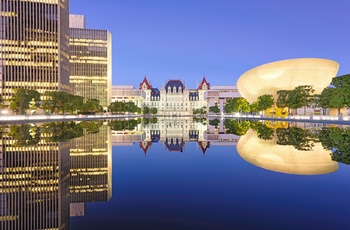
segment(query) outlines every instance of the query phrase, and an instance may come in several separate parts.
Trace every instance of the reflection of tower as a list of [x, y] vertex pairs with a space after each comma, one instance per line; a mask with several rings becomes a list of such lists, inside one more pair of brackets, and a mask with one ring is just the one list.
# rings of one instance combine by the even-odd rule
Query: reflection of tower
[[148, 141], [142, 141], [144, 142], [139, 142], [139, 145], [140, 147], [143, 151], [146, 156], [147, 151], [148, 151], [152, 144], [152, 142]]
[[183, 138], [166, 138], [165, 145], [167, 149], [171, 152], [183, 152], [184, 147], [185, 145], [185, 141], [184, 143]]
[[210, 142], [204, 141], [200, 141], [199, 140], [198, 145], [202, 151], [203, 153], [204, 155], [206, 151], [209, 147], [210, 149]]
[[1, 140], [0, 161], [0, 229], [69, 229], [69, 143], [47, 143], [41, 138], [37, 145], [23, 147], [16, 145], [16, 141], [4, 135]]
[[77, 213], [70, 212], [72, 216], [80, 215], [84, 212], [82, 203], [97, 201], [108, 201], [111, 197], [112, 187], [111, 168], [112, 170], [111, 137], [111, 133], [108, 126], [105, 125], [100, 127], [99, 132], [90, 134], [85, 131], [85, 136], [71, 140], [71, 149], [70, 153], [71, 161], [71, 166], [70, 170], [71, 178], [70, 190], [71, 196], [71, 209], [77, 211]]

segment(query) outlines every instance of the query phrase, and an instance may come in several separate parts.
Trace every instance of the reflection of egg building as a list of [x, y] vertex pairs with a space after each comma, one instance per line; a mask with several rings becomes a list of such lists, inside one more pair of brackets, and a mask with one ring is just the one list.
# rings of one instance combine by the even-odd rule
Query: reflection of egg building
[[337, 62], [330, 60], [318, 58], [300, 58], [296, 59], [290, 59], [273, 62], [262, 65], [249, 70], [242, 75], [240, 77], [237, 82], [237, 86], [240, 93], [250, 103], [255, 102], [260, 95], [269, 94], [273, 95], [275, 99], [278, 90], [291, 90], [300, 85], [312, 85], [315, 90], [315, 93], [321, 93], [323, 89], [329, 85], [333, 77], [336, 76], [339, 66]]
[[315, 143], [315, 145], [311, 151], [300, 151], [289, 145], [277, 145], [275, 140], [263, 140], [257, 137], [257, 132], [250, 130], [243, 136], [241, 136], [236, 148], [239, 155], [248, 162], [254, 165], [268, 170], [291, 174], [312, 175], [332, 173], [338, 169], [338, 163], [331, 160], [330, 151], [325, 150], [320, 143]]

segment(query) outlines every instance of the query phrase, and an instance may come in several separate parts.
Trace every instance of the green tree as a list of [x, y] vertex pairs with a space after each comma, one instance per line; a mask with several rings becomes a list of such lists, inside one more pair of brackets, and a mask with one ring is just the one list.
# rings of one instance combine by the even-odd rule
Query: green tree
[[324, 89], [319, 97], [319, 99], [318, 103], [321, 107], [326, 108], [335, 108], [338, 110], [338, 114], [340, 114], [340, 109], [344, 107], [350, 107], [350, 74], [346, 74], [348, 75], [344, 75], [333, 78], [330, 87]]
[[[46, 110], [49, 113], [53, 113], [53, 112], [66, 114], [64, 113], [69, 112], [73, 114], [80, 110], [84, 110], [84, 104], [83, 102], [84, 98], [80, 96], [74, 95], [66, 92], [60, 91], [46, 91], [44, 95], [45, 99], [42, 104], [42, 108]], [[88, 101], [91, 100], [98, 100], [96, 99], [88, 99]]]
[[304, 101], [303, 99], [300, 91], [294, 89], [289, 92], [288, 100], [289, 104], [289, 108], [293, 109], [297, 109], [302, 107], [304, 105]]
[[206, 114], [206, 108], [204, 105], [203, 107], [195, 109], [193, 109], [193, 114]]
[[265, 140], [271, 140], [273, 138], [274, 134], [274, 129], [272, 128], [270, 128], [265, 124], [259, 121], [250, 121], [250, 126], [253, 130], [257, 132], [258, 139], [259, 138]]
[[40, 135], [41, 135], [39, 127], [30, 125], [28, 124], [24, 124], [22, 125], [12, 125], [11, 124], [9, 133], [7, 135], [11, 137], [15, 140], [14, 146], [23, 147], [28, 146], [32, 146], [38, 144], [40, 140]]
[[3, 98], [1, 94], [0, 97], [0, 109], [2, 109], [6, 108], [5, 100]]
[[82, 123], [77, 123], [73, 121], [69, 122], [53, 122], [45, 123], [42, 127], [42, 132], [46, 134], [44, 139], [48, 142], [65, 142], [71, 139], [77, 138], [82, 136], [84, 135], [83, 128], [81, 124]]
[[122, 102], [117, 101], [112, 103], [108, 106], [108, 110], [113, 113], [120, 113], [124, 111], [124, 103]]
[[274, 101], [273, 96], [268, 94], [264, 94], [264, 95], [259, 96], [257, 100], [258, 108], [259, 111], [264, 111], [269, 108], [270, 108], [274, 105]]
[[65, 109], [69, 109], [68, 104], [67, 106], [68, 100], [68, 94], [67, 92], [59, 91], [48, 91], [43, 95], [45, 95], [45, 99], [43, 102], [43, 108], [49, 112], [50, 113], [55, 113], [53, 112], [61, 113], [59, 112], [65, 113]]
[[216, 118], [217, 119], [209, 120], [209, 125], [217, 127], [219, 125], [220, 121], [220, 120]]
[[26, 89], [20, 88], [14, 90], [14, 92], [13, 96], [10, 101], [10, 109], [21, 114], [24, 114], [25, 111], [30, 108], [31, 102], [32, 100], [32, 106], [38, 107], [40, 104], [41, 99], [40, 98], [40, 93], [35, 90]]
[[344, 128], [344, 129], [336, 127], [325, 127], [318, 131], [317, 136], [322, 145], [324, 149], [330, 150], [332, 153], [332, 160], [349, 165], [350, 163], [350, 129], [348, 128]]
[[148, 125], [150, 123], [150, 119], [146, 117], [143, 117], [143, 123], [144, 125]]
[[295, 105], [299, 108], [302, 106], [304, 106], [304, 116], [306, 113], [306, 107], [309, 106], [312, 101], [314, 97], [313, 94], [315, 90], [314, 90], [312, 86], [308, 85], [300, 85], [302, 86], [298, 86], [293, 90], [292, 91], [292, 97], [296, 103]]
[[151, 125], [152, 124], [156, 124], [158, 121], [157, 117], [151, 117], [150, 120]]
[[311, 130], [302, 129], [298, 127], [291, 127], [286, 129], [284, 128], [277, 128], [276, 131], [277, 140], [277, 144], [282, 145], [291, 145], [295, 147], [297, 149], [303, 151], [310, 151], [314, 147], [316, 139], [315, 141], [314, 135], [309, 131]]
[[157, 108], [151, 108], [150, 111], [150, 113], [154, 115], [157, 114], [158, 111]]
[[280, 108], [284, 108], [287, 107], [288, 109], [288, 113], [290, 113], [290, 102], [289, 98], [291, 90], [279, 90], [278, 92], [277, 90], [277, 95], [276, 106]]
[[99, 104], [99, 100], [97, 99], [87, 99], [86, 104], [85, 102], [81, 110], [81, 113], [86, 114], [93, 114], [101, 112], [103, 112], [103, 107]]
[[110, 121], [108, 125], [110, 126], [112, 130], [118, 131], [125, 130], [134, 130], [137, 125], [141, 123], [141, 120], [139, 119], [134, 119], [132, 120], [114, 120]]
[[325, 88], [319, 96], [318, 103], [319, 106], [323, 108], [334, 108], [338, 110], [338, 114], [340, 114], [340, 109], [346, 106], [346, 104], [348, 99], [345, 91], [338, 88]]
[[149, 107], [145, 107], [147, 106], [144, 107], [142, 112], [144, 113], [142, 114], [149, 114], [150, 112], [150, 111]]
[[219, 113], [220, 111], [219, 107], [217, 106], [210, 106], [209, 109], [210, 112]]
[[250, 107], [249, 104], [245, 98], [231, 98], [233, 99], [228, 99], [224, 108], [225, 112], [229, 113], [238, 112], [248, 112], [250, 111]]
[[232, 119], [228, 120], [225, 120], [224, 123], [225, 126], [227, 130], [226, 129], [226, 133], [229, 133], [241, 136], [241, 135], [245, 135], [248, 130], [249, 130], [250, 126], [250, 121], [245, 121], [247, 120], [241, 121], [239, 121]]
[[94, 134], [99, 133], [100, 129], [103, 125], [104, 120], [95, 120], [93, 121], [82, 121], [79, 123], [82, 128], [86, 130], [87, 134]]
[[68, 98], [66, 110], [72, 113], [72, 114], [77, 113], [84, 108], [84, 99], [82, 96], [74, 95], [70, 95], [72, 94], [68, 95]]
[[254, 102], [251, 104], [250, 105], [249, 111], [253, 113], [255, 113], [259, 112], [258, 106], [258, 102]]

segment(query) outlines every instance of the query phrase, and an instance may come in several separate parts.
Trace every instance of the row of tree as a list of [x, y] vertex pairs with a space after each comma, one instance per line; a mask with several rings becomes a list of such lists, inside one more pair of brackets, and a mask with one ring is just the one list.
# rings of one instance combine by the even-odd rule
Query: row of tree
[[123, 102], [115, 101], [117, 102], [112, 102], [108, 107], [108, 111], [109, 111], [113, 113], [118, 113], [116, 114], [128, 112], [129, 113], [141, 113], [141, 108], [137, 107], [135, 103], [133, 102]]
[[325, 88], [320, 94], [314, 94], [315, 91], [311, 85], [303, 85], [295, 87], [293, 90], [281, 90], [277, 91], [277, 99], [275, 101], [272, 95], [266, 94], [259, 96], [256, 102], [249, 104], [245, 98], [235, 98], [227, 100], [227, 102], [224, 109], [226, 113], [241, 112], [251, 112], [253, 113], [263, 111], [274, 106], [275, 105], [280, 108], [288, 108], [288, 113], [292, 109], [296, 109], [304, 107], [304, 113], [306, 113], [306, 108], [310, 107], [333, 108], [338, 109], [339, 114], [341, 108], [350, 107], [350, 74], [334, 77], [330, 85], [331, 86]]
[[[316, 130], [303, 129], [299, 127], [293, 127], [287, 126], [283, 128], [272, 128], [265, 124], [259, 121], [252, 121], [245, 120], [243, 121], [233, 120], [225, 120], [226, 133], [230, 133], [241, 136], [245, 134], [250, 128], [256, 131], [259, 138], [266, 140], [271, 140], [275, 137], [277, 145], [289, 145], [301, 151], [311, 151], [317, 142], [321, 143], [324, 149], [331, 151], [332, 160], [346, 164], [350, 164], [350, 128], [328, 127], [323, 127], [322, 129]], [[215, 121], [209, 123], [215, 124]]]
[[[86, 134], [92, 134], [100, 132], [100, 128], [103, 124], [103, 120], [98, 121], [82, 121], [78, 123], [73, 121], [67, 122], [51, 122], [45, 123], [39, 126], [34, 125], [30, 124], [14, 125], [9, 125], [9, 131], [6, 135], [14, 139], [13, 145], [18, 147], [31, 146], [38, 144], [41, 140], [45, 140], [46, 143], [53, 142], [65, 142], [71, 139], [81, 137]], [[1, 134], [4, 135], [4, 133]]]

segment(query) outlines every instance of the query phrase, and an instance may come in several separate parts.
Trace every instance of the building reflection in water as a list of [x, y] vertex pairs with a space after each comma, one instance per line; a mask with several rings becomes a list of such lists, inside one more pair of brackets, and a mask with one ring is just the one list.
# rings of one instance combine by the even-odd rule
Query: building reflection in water
[[[19, 140], [14, 139], [13, 136], [7, 135], [9, 128], [7, 127], [3, 129], [1, 141], [0, 164], [0, 229], [69, 229], [69, 170], [70, 164], [69, 151], [70, 147], [69, 142], [55, 143], [46, 141], [44, 137], [50, 134], [40, 134], [37, 144], [24, 146], [19, 144]], [[28, 129], [21, 130], [20, 136], [24, 136], [35, 132], [35, 128], [29, 128], [28, 125], [23, 125], [28, 127]], [[30, 140], [20, 142], [25, 143]], [[30, 132], [22, 132], [26, 130]]]
[[331, 155], [331, 151], [324, 149], [320, 142], [314, 143], [313, 147], [307, 151], [301, 151], [290, 145], [278, 145], [276, 139], [269, 140], [265, 140], [258, 138], [257, 132], [249, 129], [246, 134], [241, 137], [236, 147], [238, 154], [246, 161], [254, 165], [268, 170], [290, 174], [309, 175], [325, 174], [335, 172], [338, 168], [338, 164], [336, 161], [332, 161]]
[[76, 138], [71, 140], [70, 157], [70, 203], [71, 201], [70, 210], [71, 216], [83, 216], [85, 213], [85, 202], [91, 202], [108, 201], [112, 195], [112, 163], [111, 134], [110, 129], [106, 124], [100, 127], [97, 133], [89, 133], [85, 128], [83, 137]]
[[[64, 126], [50, 122], [49, 129], [43, 125], [20, 125], [2, 126], [2, 133], [0, 155], [0, 229], [69, 229], [70, 216], [80, 216], [85, 214], [85, 202], [108, 201], [112, 193], [111, 171], [112, 167], [111, 135], [110, 128], [106, 125], [95, 128], [91, 133], [91, 127], [85, 121], [84, 125]], [[81, 136], [74, 139], [61, 142], [53, 141], [58, 139], [53, 137], [52, 130], [57, 131], [57, 127], [72, 127], [76, 130], [81, 130]], [[59, 130], [63, 133], [69, 132], [71, 130]]]
[[[138, 144], [145, 155], [154, 143], [160, 143], [167, 152], [185, 152], [187, 142], [196, 142], [198, 147], [204, 154], [211, 146], [218, 145], [236, 146], [237, 152], [243, 159], [252, 164], [262, 168], [278, 172], [306, 175], [324, 174], [333, 172], [338, 169], [338, 163], [331, 158], [331, 150], [326, 150], [319, 142], [315, 142], [310, 151], [299, 151], [292, 145], [276, 145], [276, 137], [269, 139], [271, 132], [263, 125], [250, 122], [266, 140], [258, 138], [257, 132], [246, 127], [247, 122], [243, 123], [244, 129], [236, 122], [225, 123], [221, 118], [213, 120], [172, 117], [160, 117], [156, 119], [129, 122], [121, 121], [115, 122], [115, 127], [123, 127], [118, 130], [111, 130], [111, 122], [108, 126], [103, 121], [93, 122], [79, 122], [39, 124], [35, 125], [13, 125], [1, 127], [2, 133], [0, 155], [0, 229], [69, 229], [69, 223], [70, 216], [82, 216], [86, 214], [85, 203], [90, 202], [108, 201], [112, 194], [112, 146], [129, 145]], [[319, 133], [329, 141], [329, 133], [336, 132], [350, 135], [350, 131], [346, 133], [336, 129], [330, 130], [325, 130]], [[279, 132], [284, 138], [288, 132], [301, 130], [296, 126], [294, 129], [280, 129]], [[122, 124], [127, 123], [133, 128], [126, 129]], [[346, 160], [347, 153], [339, 156]], [[237, 131], [245, 133], [241, 135], [236, 135]], [[340, 154], [346, 152], [338, 148]], [[327, 148], [332, 149], [331, 143]]]
[[168, 152], [181, 152], [185, 151], [186, 145], [189, 142], [196, 142], [199, 149], [201, 149], [204, 154], [211, 145], [235, 145], [239, 139], [238, 135], [226, 133], [222, 119], [217, 126], [210, 125], [206, 119], [199, 119], [197, 120], [191, 117], [158, 117], [155, 123], [149, 122], [144, 120], [136, 127], [132, 130], [112, 130], [112, 136], [113, 146], [130, 146], [138, 143], [145, 155], [151, 147], [153, 143], [160, 143]]
[[[239, 121], [232, 120], [227, 123], [222, 119], [206, 120], [207, 119], [195, 120], [191, 117], [161, 117], [154, 123], [139, 124], [134, 130], [112, 131], [113, 135], [113, 146], [128, 145], [133, 145], [138, 142], [145, 155], [154, 143], [160, 142], [168, 152], [184, 152], [187, 142], [196, 142], [204, 154], [211, 145], [236, 146], [238, 154], [245, 160], [250, 163], [259, 167], [273, 171], [292, 174], [309, 175], [325, 174], [333, 172], [338, 169], [338, 163], [332, 160], [331, 151], [325, 149], [320, 142], [312, 143], [312, 148], [302, 151], [290, 144], [277, 144], [276, 137], [270, 140], [266, 140], [259, 138], [257, 132], [252, 130], [253, 127], [273, 126], [274, 124], [270, 122], [261, 123], [256, 121], [250, 122], [252, 127], [246, 132], [242, 136], [234, 134], [236, 131], [224, 126], [234, 123], [238, 123], [236, 132], [242, 132], [242, 127], [239, 127]], [[325, 126], [300, 123], [293, 123], [294, 129], [318, 129]], [[288, 122], [282, 126], [280, 122], [277, 122], [278, 126], [273, 128], [288, 127]], [[288, 128], [282, 131], [288, 132]], [[261, 136], [266, 138], [266, 134]], [[246, 125], [246, 122], [241, 124]]]

